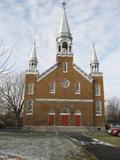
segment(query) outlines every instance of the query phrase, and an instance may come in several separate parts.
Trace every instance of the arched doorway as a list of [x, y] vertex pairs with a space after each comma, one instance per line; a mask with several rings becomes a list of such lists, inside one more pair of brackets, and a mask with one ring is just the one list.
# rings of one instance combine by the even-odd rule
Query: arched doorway
[[48, 125], [50, 126], [54, 126], [55, 124], [55, 111], [53, 109], [49, 111], [48, 116]]
[[81, 122], [81, 112], [78, 110], [77, 110], [74, 115], [75, 117], [75, 126], [80, 126]]
[[60, 114], [60, 122], [61, 126], [69, 126], [70, 116], [69, 110], [65, 108], [65, 110], [64, 108]]

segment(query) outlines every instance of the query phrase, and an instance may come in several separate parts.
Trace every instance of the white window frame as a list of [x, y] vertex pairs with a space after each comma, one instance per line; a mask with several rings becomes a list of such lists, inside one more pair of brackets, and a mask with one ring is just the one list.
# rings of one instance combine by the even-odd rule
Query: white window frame
[[[80, 82], [76, 82], [75, 85], [75, 90], [75, 94], [80, 94]], [[77, 88], [78, 86], [78, 89], [76, 89]]]
[[63, 64], [63, 72], [66, 73], [68, 72], [68, 64], [69, 63], [65, 62]]
[[[49, 93], [55, 94], [55, 81], [53, 81], [49, 83]], [[51, 88], [51, 86], [52, 86], [52, 87]]]
[[99, 84], [96, 84], [95, 87], [95, 94], [96, 96], [100, 96], [101, 94], [101, 89]]
[[[33, 113], [33, 100], [31, 98], [27, 103], [27, 110], [26, 115], [32, 115]], [[31, 109], [29, 109], [30, 101], [31, 103]]]
[[[101, 101], [96, 101], [95, 106], [96, 117], [97, 116], [102, 116], [102, 108]], [[97, 111], [97, 107], [99, 107], [99, 111]], [[98, 105], [100, 106], [97, 106]]]
[[29, 83], [28, 86], [28, 94], [34, 94], [34, 84], [33, 83]]

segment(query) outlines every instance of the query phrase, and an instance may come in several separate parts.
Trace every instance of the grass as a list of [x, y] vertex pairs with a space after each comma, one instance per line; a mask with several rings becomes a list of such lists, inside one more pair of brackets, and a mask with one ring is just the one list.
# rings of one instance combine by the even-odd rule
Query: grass
[[91, 136], [89, 137], [95, 138], [102, 141], [115, 145], [120, 147], [120, 137], [109, 135], [105, 133], [94, 133], [88, 136]]

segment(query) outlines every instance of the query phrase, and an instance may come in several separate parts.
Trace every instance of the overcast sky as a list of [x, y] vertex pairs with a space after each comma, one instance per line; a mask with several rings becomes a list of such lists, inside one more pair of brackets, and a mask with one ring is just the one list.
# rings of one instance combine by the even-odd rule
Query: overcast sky
[[[90, 70], [89, 66], [92, 50], [92, 43], [95, 43], [97, 53], [100, 64], [100, 69], [104, 74], [105, 98], [116, 96], [120, 96], [120, 0], [68, 0], [67, 3], [66, 9], [68, 21], [73, 39], [73, 44], [74, 62], [82, 69], [89, 74]], [[28, 59], [31, 52], [32, 46], [35, 39], [37, 42], [36, 44], [38, 60], [39, 61], [38, 68], [41, 74], [43, 72], [52, 65], [56, 63], [56, 36], [59, 29], [60, 20], [61, 14], [61, 4], [62, 0], [0, 0], [0, 38], [5, 39], [5, 46], [10, 48], [14, 47], [14, 51], [10, 63], [15, 64], [16, 71], [23, 71], [27, 69], [28, 65]]]

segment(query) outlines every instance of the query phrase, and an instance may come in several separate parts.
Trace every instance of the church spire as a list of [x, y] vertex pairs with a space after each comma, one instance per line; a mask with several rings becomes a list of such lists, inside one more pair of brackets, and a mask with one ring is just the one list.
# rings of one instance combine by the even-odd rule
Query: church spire
[[92, 55], [90, 63], [91, 73], [98, 73], [99, 71], [99, 63], [96, 52], [95, 48], [95, 44], [93, 44], [93, 48]]
[[57, 35], [56, 41], [57, 43], [57, 54], [61, 55], [65, 54], [64, 55], [72, 54], [72, 38], [69, 27], [68, 21], [67, 19], [65, 5], [67, 4], [64, 2], [61, 4], [63, 5], [62, 8], [62, 16], [61, 18], [59, 31]]
[[36, 53], [36, 40], [33, 45], [32, 51], [30, 56], [29, 63], [29, 70], [32, 71], [30, 70], [35, 71], [37, 70], [37, 62], [38, 64]]
[[70, 37], [70, 34], [71, 36], [70, 31], [67, 18], [65, 8], [66, 3], [64, 2], [61, 4], [63, 5], [62, 16], [60, 26], [58, 34], [59, 33], [60, 33], [64, 35], [64, 34], [68, 34]]

